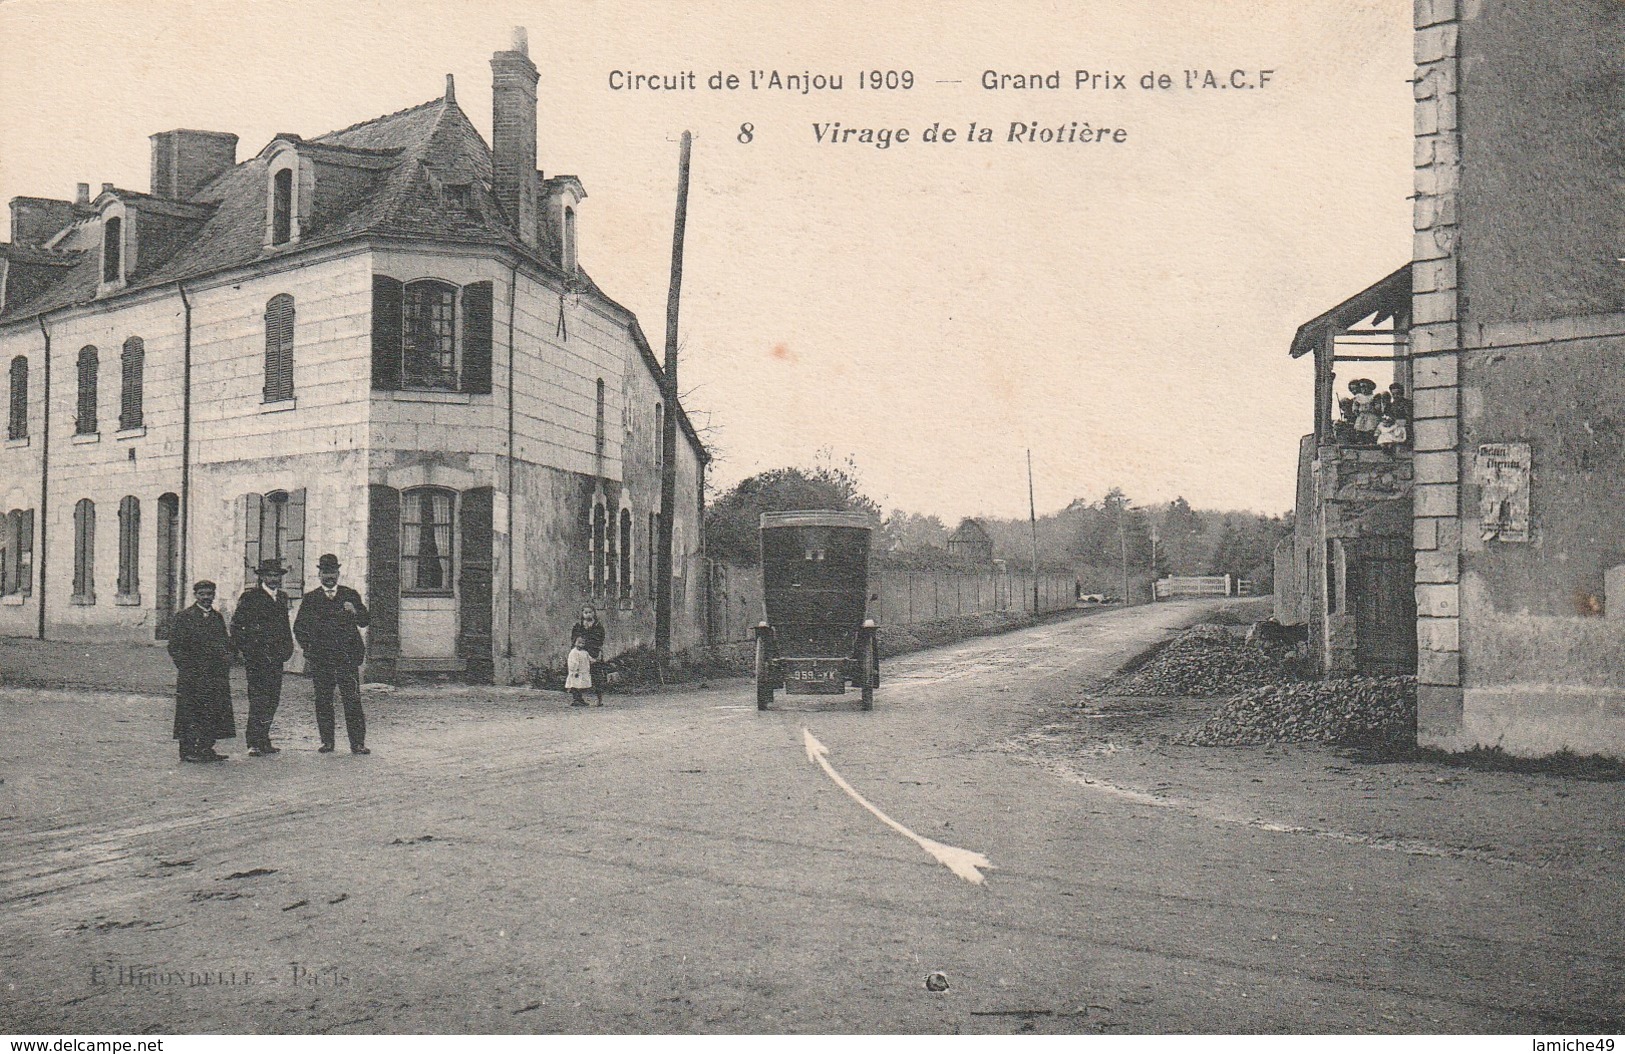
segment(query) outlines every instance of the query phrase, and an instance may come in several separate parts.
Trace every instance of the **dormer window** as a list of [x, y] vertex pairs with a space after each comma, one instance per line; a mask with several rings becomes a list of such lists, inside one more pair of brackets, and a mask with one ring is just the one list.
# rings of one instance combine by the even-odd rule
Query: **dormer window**
[[271, 146], [267, 162], [267, 181], [265, 185], [265, 223], [263, 245], [266, 251], [299, 243], [303, 228], [309, 225], [314, 169], [309, 158], [302, 158], [294, 144], [279, 139]]
[[577, 270], [576, 231], [576, 217], [573, 207], [566, 206], [563, 213], [563, 221], [561, 255], [562, 268], [568, 273], [573, 274]]
[[123, 279], [122, 263], [123, 233], [123, 223], [119, 217], [108, 217], [103, 224], [103, 258], [102, 279], [103, 283], [117, 283]]
[[291, 167], [279, 170], [272, 176], [272, 197], [271, 242], [274, 246], [288, 243], [292, 238], [293, 180], [294, 172]]

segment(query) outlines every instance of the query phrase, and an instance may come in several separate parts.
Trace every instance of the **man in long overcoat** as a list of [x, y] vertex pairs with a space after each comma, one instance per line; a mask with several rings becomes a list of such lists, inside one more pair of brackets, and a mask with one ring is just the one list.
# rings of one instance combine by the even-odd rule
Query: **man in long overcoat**
[[289, 621], [289, 600], [281, 590], [285, 570], [277, 559], [262, 560], [256, 570], [258, 584], [244, 592], [231, 619], [232, 647], [243, 656], [246, 669], [249, 704], [246, 734], [249, 755], [257, 757], [280, 752], [270, 741], [270, 728], [280, 700], [284, 663], [293, 656], [294, 646]]
[[306, 672], [312, 676], [315, 706], [322, 753], [334, 751], [335, 719], [332, 697], [336, 688], [342, 700], [351, 753], [370, 754], [365, 744], [365, 722], [359, 691], [359, 669], [365, 658], [365, 646], [359, 630], [369, 625], [369, 614], [358, 591], [338, 583], [340, 564], [335, 554], [323, 554], [317, 563], [321, 589], [306, 591], [292, 630], [305, 655]]
[[215, 762], [226, 758], [213, 750], [214, 741], [236, 737], [235, 718], [231, 701], [229, 676], [232, 651], [223, 615], [212, 607], [217, 593], [215, 583], [201, 579], [192, 586], [196, 603], [174, 616], [167, 649], [177, 668], [174, 738], [179, 740], [180, 759], [185, 762]]

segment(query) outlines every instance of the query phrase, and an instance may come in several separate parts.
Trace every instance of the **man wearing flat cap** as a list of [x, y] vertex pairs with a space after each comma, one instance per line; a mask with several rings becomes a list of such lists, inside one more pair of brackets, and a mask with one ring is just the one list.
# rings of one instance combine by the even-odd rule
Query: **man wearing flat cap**
[[359, 630], [369, 625], [369, 614], [358, 591], [339, 584], [340, 564], [335, 554], [323, 554], [318, 561], [319, 589], [306, 591], [292, 631], [305, 655], [306, 670], [313, 679], [314, 701], [322, 754], [334, 751], [335, 721], [333, 698], [336, 689], [341, 698], [351, 753], [365, 755], [371, 752], [365, 745], [365, 722], [359, 691], [359, 669], [365, 658], [365, 646]]
[[193, 585], [195, 603], [174, 616], [167, 649], [177, 668], [176, 699], [173, 737], [180, 741], [180, 759], [184, 762], [219, 762], [226, 758], [212, 749], [215, 740], [235, 738], [236, 732], [229, 677], [232, 651], [224, 618], [213, 606], [217, 588], [212, 581], [200, 580]]
[[246, 735], [249, 755], [256, 757], [279, 753], [270, 741], [270, 728], [279, 703], [285, 662], [293, 656], [294, 646], [289, 624], [289, 600], [281, 589], [285, 569], [275, 557], [261, 561], [255, 571], [259, 583], [244, 592], [231, 619], [232, 646], [243, 656], [246, 669], [249, 701]]

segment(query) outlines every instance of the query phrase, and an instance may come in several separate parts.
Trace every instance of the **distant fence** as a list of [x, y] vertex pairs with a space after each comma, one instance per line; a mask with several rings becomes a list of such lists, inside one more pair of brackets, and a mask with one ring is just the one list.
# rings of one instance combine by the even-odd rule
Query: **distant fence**
[[[869, 613], [881, 626], [904, 626], [961, 615], [1003, 612], [1031, 614], [1034, 610], [1034, 575], [1021, 573], [882, 570], [871, 574]], [[709, 644], [718, 645], [748, 640], [763, 616], [760, 569], [711, 560], [709, 574]], [[1040, 574], [1037, 578], [1037, 612], [1042, 613], [1074, 607], [1076, 600], [1076, 580], [1069, 574]]]
[[1159, 579], [1154, 583], [1155, 595], [1158, 600], [1181, 597], [1226, 596], [1248, 596], [1252, 594], [1253, 586], [1251, 580], [1226, 574], [1210, 576], [1171, 576]]

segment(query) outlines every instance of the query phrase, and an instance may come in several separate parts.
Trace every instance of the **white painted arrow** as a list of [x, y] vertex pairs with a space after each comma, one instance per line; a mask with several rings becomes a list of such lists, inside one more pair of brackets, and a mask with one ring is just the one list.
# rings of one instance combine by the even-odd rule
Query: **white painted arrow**
[[809, 761], [818, 765], [845, 793], [889, 827], [914, 842], [959, 877], [973, 884], [983, 884], [984, 876], [979, 869], [996, 869], [983, 854], [944, 844], [918, 835], [889, 817], [862, 796], [836, 772], [827, 759], [828, 750], [808, 729], [803, 728], [804, 743]]

